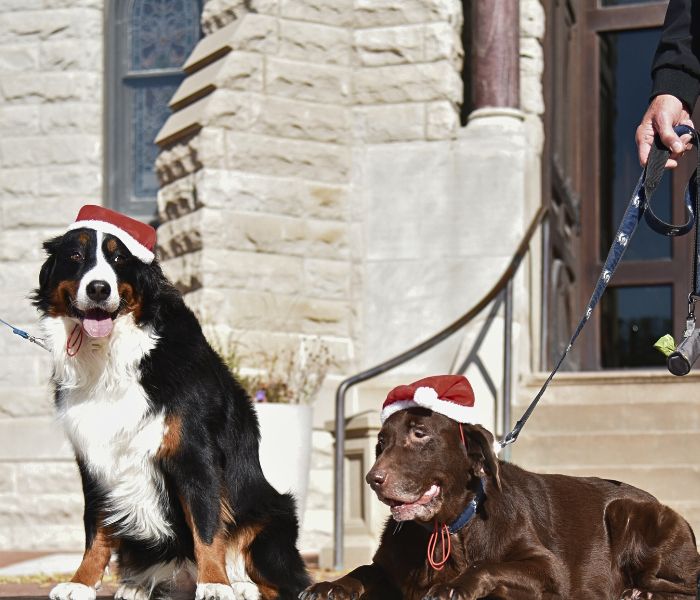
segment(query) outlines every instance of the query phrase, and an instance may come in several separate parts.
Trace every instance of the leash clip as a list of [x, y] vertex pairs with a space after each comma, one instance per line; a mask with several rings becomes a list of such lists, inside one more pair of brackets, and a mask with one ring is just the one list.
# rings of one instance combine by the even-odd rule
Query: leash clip
[[695, 329], [696, 321], [694, 312], [695, 304], [697, 298], [691, 293], [688, 297], [688, 314], [686, 320], [686, 328], [683, 334], [683, 337], [686, 338], [690, 337]]

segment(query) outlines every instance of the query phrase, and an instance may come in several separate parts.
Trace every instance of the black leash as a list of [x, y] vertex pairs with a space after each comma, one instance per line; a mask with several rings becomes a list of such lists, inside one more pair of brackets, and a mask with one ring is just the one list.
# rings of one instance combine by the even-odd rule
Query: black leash
[[[700, 285], [698, 274], [698, 256], [700, 252], [697, 215], [700, 196], [700, 183], [698, 175], [700, 171], [700, 149], [698, 153], [698, 166], [686, 190], [684, 199], [687, 219], [683, 226], [667, 223], [657, 217], [651, 206], [651, 199], [664, 173], [664, 166], [670, 154], [656, 135], [647, 163], [634, 190], [610, 249], [603, 268], [585, 311], [568, 344], [555, 366], [522, 417], [500, 443], [501, 448], [514, 443], [554, 376], [560, 368], [582, 330], [590, 318], [620, 262], [629, 243], [643, 216], [651, 229], [664, 236], [680, 236], [686, 234], [695, 227], [695, 254], [692, 279], [692, 292], [689, 298], [689, 304], [700, 297]], [[698, 148], [698, 134], [691, 126], [679, 125], [673, 129], [679, 135], [690, 134], [694, 145]]]

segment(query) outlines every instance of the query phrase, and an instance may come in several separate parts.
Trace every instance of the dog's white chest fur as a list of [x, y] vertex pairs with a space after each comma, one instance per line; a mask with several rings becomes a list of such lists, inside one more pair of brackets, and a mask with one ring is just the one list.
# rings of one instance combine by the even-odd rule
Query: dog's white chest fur
[[116, 525], [119, 531], [142, 540], [161, 540], [174, 534], [164, 515], [161, 500], [164, 494], [163, 478], [155, 464], [155, 456], [162, 442], [165, 426], [163, 413], [154, 413], [140, 382], [138, 367], [141, 360], [156, 344], [157, 340], [150, 329], [136, 327], [130, 314], [116, 319], [112, 333], [108, 338], [95, 340], [86, 336], [75, 358], [67, 355], [65, 345], [74, 325], [72, 321], [61, 318], [44, 319], [44, 329], [53, 349], [54, 361], [54, 380], [61, 390], [61, 401], [58, 408], [58, 415], [77, 455], [101, 487], [107, 498], [106, 524]]

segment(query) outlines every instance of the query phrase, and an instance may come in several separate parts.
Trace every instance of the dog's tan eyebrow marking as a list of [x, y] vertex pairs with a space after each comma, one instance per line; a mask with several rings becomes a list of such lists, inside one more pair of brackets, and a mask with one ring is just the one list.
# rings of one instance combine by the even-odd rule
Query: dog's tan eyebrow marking
[[85, 246], [89, 244], [90, 239], [90, 235], [85, 232], [81, 232], [78, 237], [78, 241], [81, 245]]
[[106, 245], [107, 249], [110, 253], [112, 253], [116, 252], [118, 248], [118, 244], [116, 240], [112, 238], [108, 240]]

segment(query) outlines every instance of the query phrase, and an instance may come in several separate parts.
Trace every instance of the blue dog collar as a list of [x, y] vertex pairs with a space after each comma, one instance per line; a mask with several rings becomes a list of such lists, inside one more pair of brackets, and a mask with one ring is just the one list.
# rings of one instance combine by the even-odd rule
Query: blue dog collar
[[479, 486], [475, 496], [469, 503], [463, 511], [457, 518], [457, 519], [447, 526], [450, 534], [456, 533], [468, 524], [476, 513], [479, 505], [483, 499], [484, 495], [484, 489], [483, 482], [480, 478], [479, 482]]

